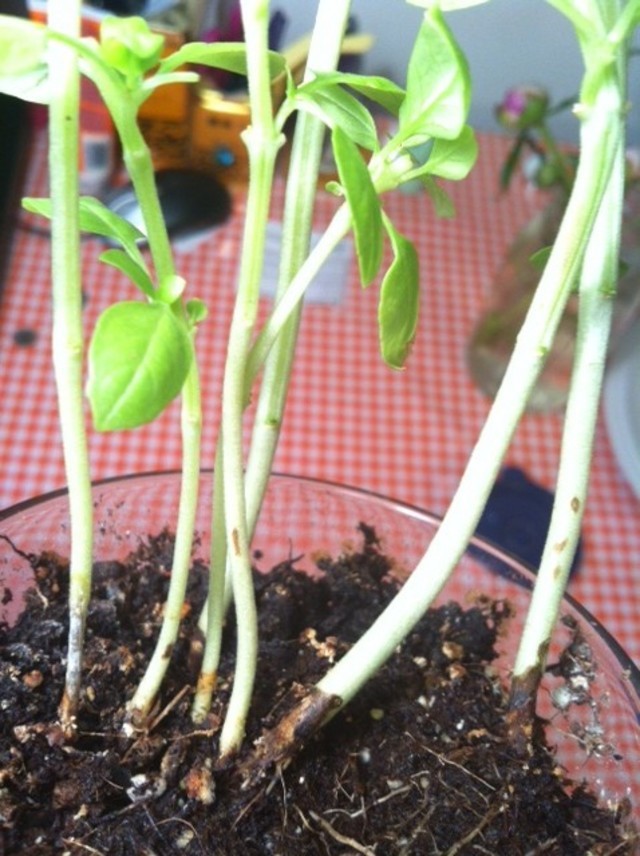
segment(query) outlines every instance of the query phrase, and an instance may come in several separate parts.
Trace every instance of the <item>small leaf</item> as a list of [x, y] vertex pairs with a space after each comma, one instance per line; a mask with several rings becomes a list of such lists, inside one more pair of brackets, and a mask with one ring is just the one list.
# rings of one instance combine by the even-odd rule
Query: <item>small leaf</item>
[[131, 257], [122, 250], [114, 248], [105, 251], [99, 256], [100, 260], [120, 270], [148, 297], [153, 298], [155, 294], [155, 290], [152, 282], [146, 270], [131, 259]]
[[300, 87], [295, 98], [295, 102], [299, 109], [304, 109], [316, 115], [332, 130], [338, 127], [357, 145], [372, 151], [378, 148], [378, 141], [376, 127], [369, 111], [353, 96], [336, 85], [329, 85], [308, 90], [304, 87]]
[[104, 61], [123, 76], [130, 85], [137, 81], [146, 73], [158, 65], [165, 40], [161, 34], [152, 32], [146, 20], [140, 16], [122, 17], [109, 17], [103, 19], [100, 26], [100, 53]]
[[205, 319], [208, 314], [208, 310], [204, 302], [196, 297], [187, 301], [186, 302], [185, 306], [189, 319], [193, 325], [196, 325]]
[[397, 115], [401, 104], [405, 96], [405, 92], [400, 86], [381, 76], [368, 76], [349, 73], [335, 72], [319, 73], [313, 80], [305, 84], [300, 88], [308, 91], [328, 85], [342, 85], [353, 89], [363, 96], [378, 104], [392, 114]]
[[0, 92], [32, 102], [47, 104], [49, 99], [48, 68], [46, 57], [47, 33], [43, 26], [34, 22], [8, 15], [0, 15]]
[[[159, 72], [164, 73], [173, 71], [186, 63], [199, 64], [243, 75], [247, 73], [246, 47], [244, 43], [225, 42], [217, 43], [194, 42], [185, 45], [161, 61]], [[286, 62], [283, 56], [274, 51], [269, 51], [268, 57], [271, 80], [286, 70]]]
[[391, 368], [403, 369], [416, 333], [419, 309], [419, 267], [417, 253], [412, 243], [396, 230], [389, 220], [385, 218], [385, 226], [393, 248], [394, 259], [382, 281], [378, 309], [379, 338], [382, 357]]
[[[144, 234], [131, 223], [113, 212], [99, 200], [93, 197], [80, 197], [79, 224], [81, 231], [109, 239], [116, 242], [120, 243], [127, 254], [138, 266], [147, 271], [143, 256], [138, 247], [138, 242], [145, 239]], [[24, 198], [22, 202], [24, 208], [29, 211], [51, 219], [51, 200], [47, 198]]]
[[383, 230], [381, 206], [368, 170], [359, 150], [340, 127], [335, 127], [332, 136], [333, 151], [340, 179], [351, 215], [361, 280], [365, 287], [375, 278], [381, 264], [383, 247]]
[[185, 327], [180, 323], [167, 305], [158, 303], [122, 302], [111, 306], [99, 317], [89, 349], [89, 375], [87, 389], [95, 426], [100, 431], [131, 429], [152, 421], [180, 393], [192, 360], [190, 337]]
[[450, 196], [447, 193], [430, 175], [423, 175], [419, 177], [424, 188], [430, 197], [432, 203], [437, 216], [443, 219], [452, 219], [455, 215], [455, 208]]
[[538, 250], [529, 257], [529, 262], [537, 271], [543, 271], [552, 250], [551, 245]]
[[430, 137], [454, 139], [461, 134], [466, 120], [470, 102], [471, 83], [467, 63], [437, 7], [433, 7], [426, 13], [410, 58], [407, 75], [407, 93], [399, 112], [399, 123], [406, 145], [418, 145]]
[[421, 169], [419, 173], [431, 174], [450, 180], [460, 180], [465, 178], [469, 173], [477, 158], [478, 148], [474, 132], [469, 126], [465, 126], [459, 137], [454, 140], [440, 139], [435, 140], [428, 159]]

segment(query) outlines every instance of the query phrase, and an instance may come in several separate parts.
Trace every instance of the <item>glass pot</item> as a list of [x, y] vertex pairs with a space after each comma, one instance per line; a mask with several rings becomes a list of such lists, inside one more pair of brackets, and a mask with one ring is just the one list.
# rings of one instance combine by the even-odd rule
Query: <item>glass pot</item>
[[[560, 680], [547, 673], [539, 697], [539, 712], [549, 719], [549, 740], [558, 750], [558, 760], [573, 779], [586, 781], [601, 800], [616, 806], [623, 799], [631, 800], [634, 822], [640, 823], [640, 672], [608, 633], [580, 604], [566, 595], [563, 608], [564, 615], [579, 622], [599, 668], [592, 692], [595, 707], [585, 705], [562, 712], [551, 702]], [[289, 476], [273, 475], [253, 544], [259, 555], [258, 566], [266, 570], [289, 556], [297, 556], [296, 566], [318, 574], [312, 557], [320, 552], [335, 555], [360, 541], [356, 528], [361, 521], [374, 527], [386, 554], [392, 558], [399, 577], [408, 575], [437, 530], [440, 521], [435, 516], [393, 500], [344, 486]], [[146, 537], [173, 525], [179, 496], [179, 474], [171, 472], [130, 476], [101, 482], [94, 485], [95, 553], [96, 559], [122, 559]], [[0, 621], [12, 621], [22, 608], [24, 592], [32, 583], [32, 569], [24, 554], [47, 550], [68, 556], [69, 530], [66, 493], [62, 491], [20, 504], [0, 514]], [[501, 643], [497, 667], [507, 680], [535, 577], [523, 564], [483, 540], [475, 539], [438, 600], [468, 603], [479, 593], [498, 599], [509, 599], [517, 613]], [[209, 550], [210, 474], [203, 473], [194, 554], [206, 558]], [[560, 626], [551, 648], [549, 663], [553, 663], [569, 641], [567, 628]], [[578, 736], [590, 731], [595, 711], [601, 729], [598, 740], [588, 745]]]
[[[547, 205], [524, 226], [509, 247], [491, 285], [491, 291], [486, 309], [475, 326], [468, 346], [467, 361], [472, 378], [484, 393], [493, 398], [498, 389], [540, 277], [541, 269], [530, 260], [536, 252], [553, 244], [566, 206], [566, 194], [557, 191], [551, 197]], [[621, 274], [618, 280], [610, 342], [614, 345], [636, 316], [640, 302], [640, 187], [636, 183], [628, 186], [625, 196], [621, 241]], [[528, 409], [532, 411], [547, 411], [561, 408], [566, 402], [572, 365], [577, 325], [578, 299], [572, 295], [564, 313], [541, 375], [529, 401]]]

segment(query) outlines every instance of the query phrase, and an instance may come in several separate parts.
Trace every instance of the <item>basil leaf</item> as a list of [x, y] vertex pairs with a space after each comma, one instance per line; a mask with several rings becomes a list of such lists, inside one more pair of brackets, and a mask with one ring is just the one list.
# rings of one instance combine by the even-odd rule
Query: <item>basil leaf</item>
[[[145, 240], [145, 235], [131, 223], [113, 212], [100, 201], [93, 197], [81, 197], [79, 204], [79, 226], [81, 231], [110, 239], [121, 244], [123, 249], [132, 260], [141, 268], [148, 273], [144, 258], [138, 246], [138, 241]], [[29, 211], [51, 219], [51, 200], [47, 198], [24, 198], [22, 202], [23, 207]]]
[[[162, 74], [173, 71], [186, 63], [203, 65], [239, 74], [246, 75], [247, 71], [247, 50], [245, 44], [232, 42], [220, 43], [194, 42], [183, 46], [162, 60], [158, 71]], [[286, 69], [286, 61], [282, 55], [274, 51], [268, 53], [270, 75], [272, 79], [280, 75]]]
[[395, 229], [389, 220], [385, 219], [385, 226], [393, 249], [394, 259], [382, 281], [378, 309], [378, 325], [381, 354], [386, 364], [395, 369], [403, 369], [416, 333], [419, 309], [419, 267], [417, 253], [413, 244]]
[[362, 286], [368, 285], [375, 277], [381, 264], [383, 247], [383, 228], [381, 206], [367, 167], [359, 150], [340, 127], [335, 127], [332, 136], [333, 151], [341, 184], [350, 210]]
[[100, 431], [131, 429], [152, 421], [180, 392], [187, 375], [192, 357], [192, 352], [189, 334], [167, 305], [159, 303], [121, 302], [111, 306], [99, 317], [89, 349], [89, 374], [87, 390], [95, 427]]
[[333, 130], [338, 127], [357, 145], [372, 151], [378, 149], [378, 140], [375, 124], [368, 110], [353, 96], [336, 85], [328, 85], [318, 88], [307, 90], [303, 87], [299, 88], [295, 98], [296, 107], [314, 114]]
[[404, 90], [392, 81], [380, 76], [369, 76], [339, 72], [327, 72], [318, 74], [314, 79], [300, 87], [298, 91], [309, 91], [329, 85], [342, 85], [353, 89], [363, 96], [378, 104], [392, 114], [397, 115], [401, 104], [405, 96]]
[[436, 139], [427, 160], [414, 177], [424, 174], [430, 174], [451, 180], [460, 180], [466, 177], [475, 163], [478, 151], [477, 143], [474, 132], [469, 126], [465, 126], [459, 137], [454, 140], [442, 139]]
[[48, 68], [46, 57], [47, 34], [44, 27], [34, 22], [7, 15], [0, 15], [0, 92], [32, 102], [45, 104], [49, 102]]
[[425, 15], [409, 61], [407, 76], [406, 96], [399, 110], [399, 129], [406, 145], [418, 145], [431, 137], [450, 139], [455, 139], [461, 134], [468, 114], [471, 90], [470, 75], [466, 60], [456, 43], [437, 6], [433, 6]]
[[153, 298], [155, 294], [155, 290], [152, 282], [146, 270], [131, 259], [129, 255], [122, 250], [115, 248], [104, 251], [99, 257], [101, 261], [118, 269], [122, 272], [148, 297]]

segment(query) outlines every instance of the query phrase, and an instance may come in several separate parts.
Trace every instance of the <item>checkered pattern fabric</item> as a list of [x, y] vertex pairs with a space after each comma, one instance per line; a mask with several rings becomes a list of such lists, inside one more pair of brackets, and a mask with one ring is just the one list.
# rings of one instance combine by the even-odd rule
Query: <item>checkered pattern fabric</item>
[[[285, 425], [276, 464], [278, 470], [332, 480], [370, 489], [440, 513], [445, 510], [489, 405], [470, 380], [465, 363], [465, 344], [489, 294], [493, 275], [514, 232], [543, 204], [539, 196], [523, 187], [500, 196], [496, 179], [509, 142], [497, 136], [482, 135], [478, 165], [468, 180], [451, 188], [458, 215], [454, 220], [437, 220], [425, 195], [389, 194], [384, 207], [399, 229], [417, 244], [422, 268], [422, 312], [418, 336], [405, 372], [387, 370], [378, 356], [376, 322], [376, 287], [360, 289], [352, 260], [345, 300], [339, 305], [309, 304], [305, 311]], [[0, 305], [0, 379], [3, 396], [0, 417], [0, 508], [64, 485], [50, 352], [49, 242], [46, 235], [20, 228], [15, 234], [13, 255]], [[590, 498], [584, 526], [584, 561], [570, 590], [616, 637], [636, 661], [640, 662], [640, 525], [638, 502], [620, 474], [602, 423], [598, 428]], [[245, 192], [236, 189], [233, 218], [188, 250], [178, 250], [178, 267], [192, 295], [203, 298], [211, 311], [198, 336], [205, 406], [203, 465], [211, 466], [219, 413], [219, 398], [226, 337], [236, 283]], [[93, 478], [180, 467], [180, 441], [176, 403], [151, 426], [117, 434], [89, 434]], [[559, 415], [526, 415], [513, 441], [507, 461], [553, 490], [561, 427]], [[120, 274], [96, 262], [100, 244], [88, 239], [82, 246], [87, 331], [91, 329], [100, 311], [115, 300], [135, 296]], [[25, 194], [46, 194], [45, 140], [39, 140], [32, 158]], [[318, 191], [317, 227], [327, 222], [336, 204], [332, 196]], [[37, 339], [29, 345], [20, 344], [19, 331], [34, 330]], [[282, 203], [282, 185], [277, 185], [273, 215], [276, 219]], [[35, 223], [23, 214], [22, 223]]]

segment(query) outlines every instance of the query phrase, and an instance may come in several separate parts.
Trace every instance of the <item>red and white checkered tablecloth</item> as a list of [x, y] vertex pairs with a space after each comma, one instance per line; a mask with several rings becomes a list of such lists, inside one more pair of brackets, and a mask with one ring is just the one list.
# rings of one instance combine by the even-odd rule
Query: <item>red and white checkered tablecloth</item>
[[[465, 344], [489, 293], [492, 276], [517, 229], [540, 207], [542, 199], [520, 187], [502, 197], [497, 191], [497, 175], [509, 142], [498, 136], [480, 136], [480, 161], [468, 180], [451, 188], [458, 216], [449, 222], [436, 219], [426, 196], [395, 193], [386, 197], [385, 208], [400, 230], [416, 242], [422, 265], [422, 313], [419, 332], [407, 369], [397, 374], [384, 367], [377, 353], [376, 287], [361, 291], [352, 260], [346, 299], [338, 306], [310, 304], [306, 308], [277, 469], [364, 487], [440, 513], [444, 512], [489, 405], [470, 380], [465, 363]], [[13, 255], [0, 305], [0, 473], [0, 508], [64, 485], [50, 356], [49, 246], [48, 237], [19, 229], [15, 234]], [[584, 560], [570, 590], [620, 641], [636, 662], [640, 662], [640, 506], [616, 465], [604, 426], [599, 424], [590, 499], [584, 526]], [[198, 336], [206, 412], [203, 465], [212, 465], [226, 337], [236, 282], [244, 197], [241, 189], [234, 195], [234, 217], [189, 251], [178, 251], [178, 265], [192, 295], [203, 297], [211, 311]], [[132, 472], [180, 467], [179, 423], [175, 404], [150, 427], [112, 435], [89, 435], [94, 479]], [[558, 415], [527, 415], [517, 433], [507, 460], [547, 487], [553, 488], [561, 425]], [[82, 245], [87, 330], [100, 311], [114, 300], [135, 296], [120, 274], [97, 263], [99, 245], [91, 239]], [[25, 193], [38, 196], [46, 192], [45, 144], [40, 139], [32, 158]], [[327, 222], [336, 201], [321, 190], [318, 195], [318, 226]], [[32, 345], [17, 344], [15, 334], [24, 328], [37, 332]], [[277, 187], [274, 218], [282, 201], [282, 186]]]

